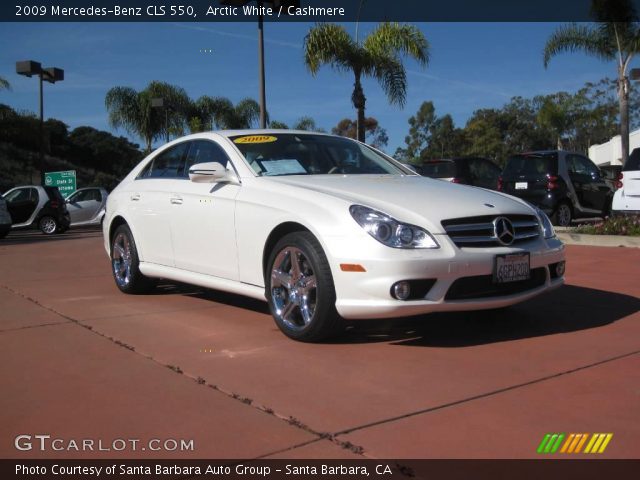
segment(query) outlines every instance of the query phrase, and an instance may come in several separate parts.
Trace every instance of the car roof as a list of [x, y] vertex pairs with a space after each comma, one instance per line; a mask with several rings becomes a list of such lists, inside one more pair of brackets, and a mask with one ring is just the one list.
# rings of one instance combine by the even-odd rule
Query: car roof
[[228, 137], [247, 135], [257, 135], [280, 134], [314, 135], [337, 136], [323, 132], [319, 132], [303, 130], [283, 129], [239, 129], [235, 130], [215, 130], [210, 132], [223, 136]]

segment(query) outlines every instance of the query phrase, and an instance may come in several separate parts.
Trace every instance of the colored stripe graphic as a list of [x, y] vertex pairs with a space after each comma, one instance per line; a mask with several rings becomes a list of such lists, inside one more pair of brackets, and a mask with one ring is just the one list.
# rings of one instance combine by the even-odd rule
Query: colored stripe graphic
[[[569, 454], [587, 453], [588, 454], [600, 454], [604, 452], [613, 437], [613, 433], [571, 433], [567, 434], [561, 433], [546, 433], [537, 448], [537, 453], [542, 454], [564, 453]], [[586, 448], [582, 449], [586, 442]]]
[[538, 447], [537, 453], [556, 453], [562, 442], [565, 437], [565, 433], [550, 433], [545, 435]]

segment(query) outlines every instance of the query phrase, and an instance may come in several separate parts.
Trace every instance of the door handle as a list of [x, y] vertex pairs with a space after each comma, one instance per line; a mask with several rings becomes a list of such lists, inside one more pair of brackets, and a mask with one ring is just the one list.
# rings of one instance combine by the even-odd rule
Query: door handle
[[177, 197], [177, 196], [175, 197], [171, 197], [170, 200], [171, 204], [180, 205], [183, 203], [183, 199], [181, 197]]
[[140, 199], [140, 194], [136, 193], [131, 195], [130, 198], [131, 201], [139, 201]]

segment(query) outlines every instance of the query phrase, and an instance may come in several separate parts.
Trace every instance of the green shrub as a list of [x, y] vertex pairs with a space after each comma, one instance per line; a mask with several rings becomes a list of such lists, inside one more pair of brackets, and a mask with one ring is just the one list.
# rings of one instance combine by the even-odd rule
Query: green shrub
[[580, 233], [598, 235], [617, 235], [640, 236], [640, 215], [627, 215], [623, 216], [608, 217], [603, 221], [596, 224], [586, 225], [588, 224], [579, 225], [575, 230], [576, 233]]

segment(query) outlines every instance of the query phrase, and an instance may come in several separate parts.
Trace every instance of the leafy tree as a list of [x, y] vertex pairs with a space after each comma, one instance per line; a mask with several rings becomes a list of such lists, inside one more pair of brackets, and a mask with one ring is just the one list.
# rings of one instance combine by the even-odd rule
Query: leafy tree
[[138, 145], [132, 143], [124, 137], [117, 137], [108, 132], [98, 130], [89, 126], [76, 127], [69, 135], [68, 140], [70, 147], [68, 159], [80, 166], [92, 168], [113, 175], [119, 176], [125, 174], [143, 158]]
[[448, 158], [461, 155], [464, 145], [464, 136], [462, 130], [455, 127], [452, 117], [448, 113], [440, 118], [436, 114], [434, 104], [430, 101], [425, 101], [421, 105], [415, 115], [411, 116], [408, 121], [410, 127], [409, 133], [405, 138], [405, 148], [399, 148], [396, 152], [396, 156], [410, 163], [420, 164], [425, 160], [432, 158]]
[[563, 137], [570, 128], [573, 120], [570, 109], [569, 99], [567, 94], [563, 92], [562, 93], [547, 97], [543, 100], [542, 105], [538, 112], [537, 117], [538, 123], [544, 127], [548, 128], [556, 138], [557, 150], [563, 150]]
[[[183, 88], [163, 82], [153, 81], [144, 90], [137, 91], [129, 87], [113, 87], [106, 93], [105, 104], [108, 112], [110, 125], [114, 128], [124, 128], [127, 132], [143, 139], [146, 145], [146, 151], [150, 151], [152, 142], [164, 136], [169, 136], [170, 132], [179, 132], [183, 131], [191, 105], [190, 99]], [[165, 106], [161, 108], [153, 108], [151, 102], [153, 98], [162, 98]]]
[[7, 89], [11, 89], [10, 82], [3, 77], [0, 77], [0, 90]]
[[304, 41], [304, 62], [314, 76], [322, 65], [329, 65], [338, 71], [351, 72], [354, 77], [354, 87], [351, 98], [353, 106], [357, 111], [357, 139], [365, 142], [365, 111], [366, 99], [362, 86], [362, 78], [367, 76], [375, 78], [383, 88], [391, 104], [404, 106], [407, 88], [406, 72], [401, 59], [402, 54], [413, 58], [423, 65], [427, 65], [429, 57], [429, 45], [421, 31], [414, 26], [386, 22], [381, 24], [362, 41], [354, 40], [342, 26], [334, 24], [319, 24], [311, 28]]
[[195, 131], [201, 131], [205, 129], [242, 129], [253, 128], [256, 124], [259, 118], [260, 107], [256, 101], [250, 98], [246, 98], [234, 105], [228, 98], [222, 97], [215, 97], [203, 96], [191, 104], [191, 117], [189, 121], [190, 126], [192, 118], [196, 118], [200, 121], [193, 124], [203, 129]]
[[544, 50], [543, 61], [546, 69], [551, 58], [561, 53], [580, 51], [603, 60], [615, 60], [617, 72], [617, 92], [619, 101], [620, 129], [622, 148], [622, 163], [625, 164], [629, 155], [629, 102], [630, 84], [627, 72], [634, 55], [640, 52], [640, 21], [632, 0], [592, 0], [591, 9], [591, 15], [596, 23], [591, 25], [573, 24], [563, 26], [556, 30], [547, 41]]
[[273, 120], [269, 122], [269, 128], [276, 129], [289, 129], [288, 125], [286, 123], [275, 120]]
[[[366, 143], [376, 148], [381, 149], [388, 144], [388, 136], [386, 130], [380, 126], [376, 118], [369, 117], [364, 119], [363, 123], [365, 130], [367, 140]], [[357, 135], [357, 125], [355, 120], [345, 118], [338, 123], [336, 127], [332, 128], [332, 132], [334, 135], [338, 135], [350, 138], [356, 139]]]

